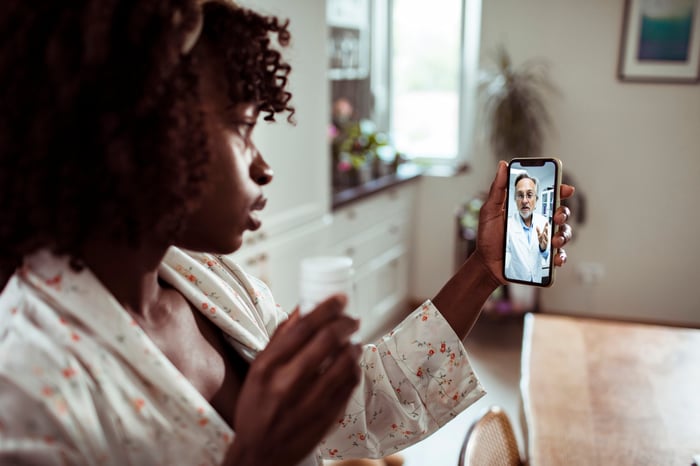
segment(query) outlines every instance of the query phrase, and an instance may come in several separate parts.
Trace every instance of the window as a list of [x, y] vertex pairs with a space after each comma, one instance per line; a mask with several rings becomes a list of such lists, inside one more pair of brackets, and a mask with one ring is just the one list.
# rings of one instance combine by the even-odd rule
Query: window
[[420, 0], [394, 0], [393, 6], [391, 72], [391, 133], [394, 137], [394, 143], [399, 151], [413, 156], [420, 155], [428, 157], [451, 158], [457, 153], [457, 140], [459, 117], [459, 81], [461, 13], [461, 0], [448, 0], [441, 2], [440, 8], [426, 8], [425, 2]]
[[445, 0], [429, 3], [419, 0], [327, 0], [327, 14], [329, 25], [329, 65], [334, 119], [371, 120], [378, 130], [387, 133], [393, 146], [404, 156], [417, 162], [453, 164], [467, 159], [473, 136], [481, 9], [481, 0]]
[[[373, 30], [372, 65], [372, 82], [375, 99], [375, 118], [379, 126], [388, 131], [397, 150], [412, 160], [448, 163], [466, 159], [472, 143], [478, 55], [481, 0], [440, 0], [429, 5], [420, 0], [390, 0], [386, 2], [375, 1]], [[381, 36], [387, 37], [385, 45], [380, 40]], [[381, 11], [380, 4], [385, 4], [386, 11]]]

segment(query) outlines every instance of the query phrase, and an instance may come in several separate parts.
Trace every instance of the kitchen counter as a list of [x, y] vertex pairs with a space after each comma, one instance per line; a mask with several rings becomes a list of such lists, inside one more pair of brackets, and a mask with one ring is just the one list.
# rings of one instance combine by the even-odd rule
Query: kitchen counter
[[395, 186], [417, 179], [424, 173], [424, 168], [410, 163], [406, 163], [399, 166], [396, 173], [373, 179], [363, 184], [349, 188], [345, 188], [340, 190], [334, 190], [332, 194], [332, 209], [334, 210], [348, 205], [354, 202]]

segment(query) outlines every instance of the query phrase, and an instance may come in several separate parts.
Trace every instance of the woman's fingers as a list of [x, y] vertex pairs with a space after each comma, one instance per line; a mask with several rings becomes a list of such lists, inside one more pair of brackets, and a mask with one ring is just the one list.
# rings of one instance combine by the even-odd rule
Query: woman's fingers
[[334, 295], [321, 303], [309, 314], [290, 319], [274, 333], [268, 346], [260, 355], [268, 359], [282, 362], [298, 352], [312, 337], [319, 330], [341, 316], [348, 300], [344, 295]]
[[571, 227], [567, 224], [562, 224], [564, 225], [559, 225], [557, 232], [552, 239], [552, 243], [555, 248], [562, 248], [571, 240], [573, 231]]
[[561, 199], [565, 199], [570, 197], [574, 195], [575, 191], [575, 187], [570, 185], [562, 184], [560, 188], [560, 197]]
[[555, 213], [554, 218], [554, 222], [558, 225], [562, 225], [566, 223], [570, 217], [570, 210], [568, 207], [564, 206], [560, 206]]
[[564, 249], [559, 249], [554, 257], [554, 264], [557, 266], [561, 266], [565, 264], [567, 259], [567, 257], [566, 253]]
[[554, 216], [554, 221], [558, 226], [557, 231], [552, 239], [552, 244], [554, 248], [558, 248], [560, 249], [554, 259], [555, 261], [555, 265], [563, 265], [566, 261], [566, 254], [562, 248], [572, 239], [573, 229], [566, 223], [570, 216], [570, 211], [568, 207], [564, 206], [560, 206], [557, 210]]
[[[296, 380], [309, 380], [333, 366], [338, 358], [347, 351], [351, 336], [358, 328], [359, 324], [356, 319], [343, 315], [317, 332], [308, 342], [294, 357], [287, 361], [285, 370], [290, 378]], [[356, 359], [353, 364], [357, 365], [358, 361]]]
[[573, 230], [570, 225], [565, 223], [570, 214], [569, 209], [565, 207], [561, 207], [555, 215], [555, 222], [558, 223], [558, 229], [552, 240], [553, 247], [557, 249], [557, 251], [554, 257], [554, 262], [555, 266], [561, 266], [565, 264], [567, 259], [566, 251], [562, 248], [572, 239]]
[[[350, 342], [350, 336], [357, 330], [358, 321], [342, 313], [346, 302], [345, 298], [336, 296], [324, 301], [312, 312], [306, 315], [293, 315], [273, 336], [269, 344], [252, 363], [238, 399], [234, 424], [237, 432], [237, 440], [244, 450], [265, 452], [268, 456], [273, 455], [272, 464], [280, 464], [291, 459], [296, 461], [318, 444], [323, 435], [337, 419], [360, 378], [359, 356], [361, 347]], [[274, 452], [266, 451], [265, 446], [271, 444], [281, 447]]]
[[361, 346], [354, 344], [348, 344], [339, 352], [335, 356], [325, 370], [317, 375], [315, 380], [304, 397], [300, 397], [299, 404], [300, 412], [313, 416], [315, 427], [319, 429], [318, 435], [323, 435], [331, 424], [337, 421], [344, 409], [349, 398], [361, 378], [361, 371], [358, 363], [361, 353]]
[[361, 373], [360, 367], [358, 362], [362, 351], [360, 344], [349, 343], [343, 347], [341, 351], [337, 352], [332, 358], [331, 364], [327, 365], [323, 371], [317, 373], [316, 380], [308, 394], [308, 399], [312, 402], [322, 402], [325, 404], [336, 404], [337, 402], [333, 394], [337, 392], [339, 388], [348, 386], [352, 389], [356, 385], [359, 380]]
[[286, 400], [296, 400], [312, 386], [318, 373], [333, 363], [338, 354], [350, 343], [351, 335], [358, 329], [359, 321], [343, 313], [346, 300], [344, 296], [338, 295], [325, 300], [312, 312], [304, 316], [293, 317], [274, 334], [266, 349], [259, 354], [254, 363], [255, 373], [259, 383], [266, 384], [275, 395]]
[[235, 425], [236, 441], [243, 452], [252, 452], [252, 464], [263, 464], [255, 460], [255, 454], [263, 455], [267, 464], [295, 464], [315, 447], [333, 424], [337, 421], [360, 377], [359, 359], [359, 347], [349, 343], [336, 352], [332, 361], [325, 372], [301, 380], [291, 377], [286, 364], [264, 377], [257, 369], [257, 358], [252, 364], [237, 403]]

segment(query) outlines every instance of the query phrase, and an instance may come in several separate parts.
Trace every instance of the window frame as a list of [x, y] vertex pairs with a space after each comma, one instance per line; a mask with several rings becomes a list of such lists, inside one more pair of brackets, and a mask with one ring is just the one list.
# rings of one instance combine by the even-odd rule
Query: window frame
[[[460, 45], [458, 81], [458, 118], [457, 153], [452, 157], [439, 157], [416, 154], [406, 154], [413, 163], [428, 166], [462, 166], [469, 162], [474, 144], [477, 109], [478, 68], [481, 27], [481, 12], [482, 0], [460, 0], [462, 12], [460, 24]], [[392, 115], [394, 96], [392, 85], [393, 37], [392, 16], [394, 0], [371, 0], [371, 21], [370, 88], [373, 100], [372, 109], [372, 118], [379, 129], [391, 135], [393, 126]]]

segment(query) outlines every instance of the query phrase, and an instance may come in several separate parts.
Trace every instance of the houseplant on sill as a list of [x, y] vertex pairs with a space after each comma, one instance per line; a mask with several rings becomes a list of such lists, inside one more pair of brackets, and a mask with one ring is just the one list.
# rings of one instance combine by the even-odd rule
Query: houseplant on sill
[[332, 143], [332, 159], [334, 187], [345, 188], [363, 184], [373, 179], [395, 172], [399, 159], [398, 155], [390, 143], [388, 138], [384, 133], [377, 131], [373, 122], [366, 119], [358, 121], [349, 121], [334, 127]]

